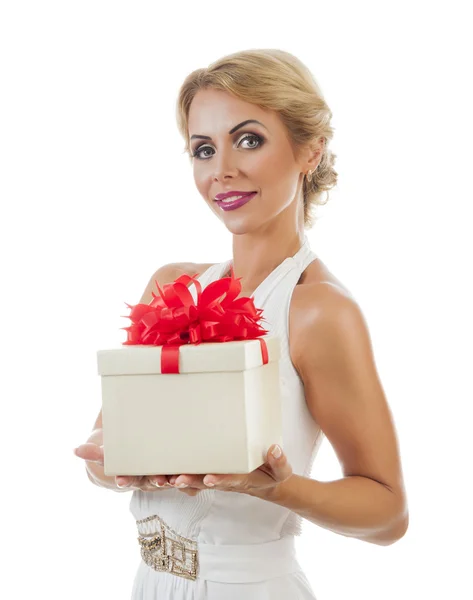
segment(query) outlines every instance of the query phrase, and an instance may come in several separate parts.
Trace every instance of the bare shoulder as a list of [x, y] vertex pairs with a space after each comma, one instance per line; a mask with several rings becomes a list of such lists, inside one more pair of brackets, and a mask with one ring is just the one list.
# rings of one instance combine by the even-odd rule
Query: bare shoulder
[[309, 265], [301, 276], [297, 290], [299, 292], [303, 290], [305, 293], [311, 288], [313, 293], [315, 290], [323, 292], [329, 290], [334, 293], [338, 293], [345, 296], [352, 297], [352, 295], [348, 288], [341, 282], [322, 260], [318, 258], [311, 263]]
[[355, 299], [350, 291], [327, 267], [319, 258], [312, 262], [304, 272], [295, 290], [292, 298], [289, 318], [290, 346], [291, 357], [295, 367], [299, 372], [302, 364], [302, 357], [306, 355], [306, 343], [308, 330], [315, 334], [311, 346], [311, 352], [313, 356], [315, 351], [326, 352], [328, 340], [327, 336], [331, 335], [330, 323], [339, 322], [343, 314], [347, 314], [347, 312], [360, 310]]
[[139, 302], [147, 304], [153, 299], [152, 291], [157, 292], [156, 286], [156, 282], [158, 282], [160, 286], [173, 281], [183, 274], [192, 275], [200, 275], [207, 269], [211, 267], [214, 263], [175, 262], [177, 263], [169, 263], [162, 266], [152, 275], [145, 289]]

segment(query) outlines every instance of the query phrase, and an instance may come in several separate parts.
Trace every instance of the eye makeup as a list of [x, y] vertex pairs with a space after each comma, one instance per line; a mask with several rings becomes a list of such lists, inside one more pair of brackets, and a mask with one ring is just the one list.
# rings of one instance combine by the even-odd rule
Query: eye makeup
[[[258, 142], [258, 145], [253, 147], [247, 148], [245, 149], [251, 150], [255, 150], [260, 148], [264, 144], [265, 140], [261, 135], [254, 133], [249, 132], [242, 136], [239, 141], [240, 142], [247, 140], [254, 140]], [[192, 152], [192, 157], [201, 160], [205, 160], [213, 155], [211, 155], [205, 158], [200, 155], [202, 151], [206, 148], [211, 148], [210, 144], [204, 144], [199, 146], [194, 150]]]

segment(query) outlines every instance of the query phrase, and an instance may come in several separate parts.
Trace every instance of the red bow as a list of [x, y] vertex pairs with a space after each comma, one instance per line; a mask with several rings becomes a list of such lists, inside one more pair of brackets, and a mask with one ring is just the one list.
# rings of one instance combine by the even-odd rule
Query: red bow
[[[179, 346], [186, 344], [199, 344], [203, 342], [220, 342], [256, 339], [269, 332], [260, 326], [258, 322], [264, 319], [261, 309], [256, 308], [252, 298], [245, 297], [237, 298], [241, 290], [240, 278], [235, 279], [232, 267], [230, 276], [210, 283], [203, 291], [200, 283], [195, 276], [182, 275], [172, 283], [164, 284], [164, 292], [156, 281], [159, 297], [152, 292], [153, 300], [148, 304], [127, 305], [131, 310], [129, 317], [133, 325], [121, 329], [127, 330], [127, 341], [122, 345], [132, 345], [141, 344], [163, 346], [161, 356], [161, 373], [179, 373]], [[263, 364], [268, 364], [268, 352], [265, 340], [259, 339], [262, 351]], [[191, 281], [197, 288], [197, 303], [187, 286]]]

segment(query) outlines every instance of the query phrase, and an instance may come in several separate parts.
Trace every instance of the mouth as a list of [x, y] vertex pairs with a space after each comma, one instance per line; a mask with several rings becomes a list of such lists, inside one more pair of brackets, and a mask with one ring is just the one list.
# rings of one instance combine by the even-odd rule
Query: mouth
[[257, 192], [252, 192], [244, 195], [234, 196], [230, 197], [224, 200], [215, 200], [216, 204], [224, 211], [236, 209], [248, 203], [255, 195], [256, 197]]

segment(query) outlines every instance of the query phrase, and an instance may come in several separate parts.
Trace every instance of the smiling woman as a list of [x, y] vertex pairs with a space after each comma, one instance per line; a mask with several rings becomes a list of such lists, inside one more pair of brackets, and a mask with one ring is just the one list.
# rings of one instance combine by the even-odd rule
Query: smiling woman
[[[302, 182], [301, 192], [303, 197], [304, 223], [308, 229], [316, 222], [315, 208], [328, 200], [328, 191], [336, 185], [338, 176], [333, 167], [336, 157], [329, 147], [334, 131], [330, 124], [332, 113], [325, 101], [320, 87], [307, 67], [292, 54], [279, 50], [253, 50], [227, 56], [213, 63], [206, 69], [199, 69], [189, 74], [182, 85], [177, 104], [177, 114], [178, 128], [186, 141], [184, 151], [188, 153], [191, 161], [200, 161], [194, 166], [197, 177], [211, 168], [210, 164], [204, 166], [199, 162], [215, 162], [229, 143], [236, 150], [236, 154], [243, 159], [244, 155], [266, 153], [269, 160], [275, 150], [279, 150], [278, 155], [283, 156], [285, 151], [289, 151], [289, 156], [296, 159], [309, 143], [315, 148], [324, 147], [320, 159], [309, 174]], [[222, 130], [222, 138], [218, 140], [216, 133], [218, 122], [214, 113], [215, 101], [219, 92], [227, 93], [234, 106], [240, 105], [242, 114], [249, 113], [250, 117], [229, 125], [228, 129]], [[202, 110], [205, 104], [209, 108], [206, 115]], [[327, 200], [322, 201], [323, 192], [327, 192]], [[278, 168], [278, 164], [273, 163], [273, 169]], [[246, 111], [243, 104], [250, 104]]]
[[[332, 115], [312, 74], [295, 56], [279, 50], [247, 50], [227, 56], [205, 68], [194, 71], [184, 81], [178, 94], [177, 115], [179, 129], [185, 140], [197, 189], [209, 209], [233, 236], [233, 258], [210, 265], [185, 264], [178, 271], [196, 275], [203, 288], [227, 275], [231, 267], [241, 282], [242, 296], [252, 296], [255, 306], [263, 310], [267, 332], [280, 338], [281, 353], [279, 366], [283, 425], [282, 448], [271, 444], [262, 467], [245, 474], [180, 473], [149, 476], [133, 488], [130, 508], [137, 525], [142, 559], [133, 584], [133, 600], [165, 598], [173, 600], [290, 599], [315, 600], [315, 595], [295, 555], [295, 537], [302, 533], [302, 518], [338, 534], [382, 546], [394, 543], [404, 535], [409, 520], [395, 427], [376, 369], [366, 322], [353, 296], [312, 250], [304, 229], [313, 226], [315, 208], [321, 204], [321, 194], [336, 185], [335, 156], [328, 147], [333, 133], [330, 121]], [[324, 437], [331, 441], [345, 476], [338, 481], [320, 482], [310, 478], [313, 463]], [[165, 486], [153, 491], [153, 483]], [[189, 288], [196, 301], [196, 289]]]

